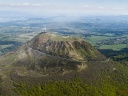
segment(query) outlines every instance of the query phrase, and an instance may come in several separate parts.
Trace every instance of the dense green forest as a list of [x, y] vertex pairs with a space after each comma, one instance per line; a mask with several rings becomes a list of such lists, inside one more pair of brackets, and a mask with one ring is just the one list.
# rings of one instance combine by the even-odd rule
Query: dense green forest
[[14, 83], [15, 89], [14, 89], [17, 94], [21, 96], [128, 96], [128, 85], [123, 86], [119, 83], [113, 82], [111, 82], [111, 80], [106, 78], [106, 79], [102, 80], [104, 79], [100, 79], [96, 82], [98, 83], [92, 84], [87, 84], [80, 78], [74, 78], [70, 81], [50, 81], [42, 85], [38, 84], [40, 85], [35, 86], [33, 85], [31, 86], [27, 84], [23, 83], [17, 84], [19, 83]]
[[121, 61], [125, 62], [123, 61], [128, 61], [128, 48], [123, 48], [125, 49], [122, 49], [118, 51], [111, 50], [103, 49], [99, 49], [99, 51], [107, 57], [113, 59], [115, 61], [121, 62], [119, 61], [123, 62]]

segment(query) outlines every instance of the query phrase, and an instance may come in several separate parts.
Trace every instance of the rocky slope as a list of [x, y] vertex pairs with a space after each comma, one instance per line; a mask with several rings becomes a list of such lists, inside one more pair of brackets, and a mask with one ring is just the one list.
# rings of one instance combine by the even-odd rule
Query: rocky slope
[[69, 71], [75, 70], [77, 71], [81, 71], [87, 68], [87, 63], [92, 61], [95, 62], [101, 61], [102, 62], [107, 60], [107, 58], [106, 58], [93, 47], [87, 42], [79, 38], [66, 36], [60, 36], [50, 33], [41, 33], [38, 35], [30, 41], [28, 42], [18, 50], [18, 55], [17, 62], [14, 63], [14, 66], [22, 66], [28, 68], [26, 69], [35, 70], [39, 70], [45, 73], [47, 73], [48, 71], [49, 74], [54, 73], [53, 71], [55, 70], [55, 74], [57, 72], [61, 73], [62, 71], [62, 74], [64, 70]]
[[94, 60], [98, 61], [96, 60], [103, 60], [105, 59], [103, 55], [101, 54], [93, 47], [88, 43], [85, 41], [79, 38], [72, 37], [68, 36], [60, 36], [50, 33], [42, 33], [40, 34], [31, 40], [28, 44], [28, 46], [29, 46], [34, 49], [38, 50], [46, 54], [51, 54], [49, 55], [57, 56], [70, 59], [75, 60], [91, 61], [91, 60], [95, 61]]

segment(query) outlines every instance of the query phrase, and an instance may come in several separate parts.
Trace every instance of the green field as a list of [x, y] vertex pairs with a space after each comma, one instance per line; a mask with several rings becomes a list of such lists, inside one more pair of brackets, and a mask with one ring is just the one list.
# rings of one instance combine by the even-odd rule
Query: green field
[[127, 48], [128, 45], [126, 44], [118, 44], [116, 45], [102, 45], [101, 44], [100, 49], [109, 49], [116, 50], [120, 50], [124, 48]]
[[115, 38], [116, 37], [103, 36], [92, 36], [90, 37], [85, 37], [85, 40], [92, 44], [93, 46], [97, 46], [97, 43], [99, 43], [103, 41], [103, 40], [107, 40], [111, 38]]
[[97, 42], [103, 40], [105, 40], [113, 37], [103, 36], [93, 36], [85, 38], [87, 40], [91, 42]]
[[10, 44], [6, 45], [0, 45], [0, 50], [8, 47], [10, 47], [14, 44]]
[[85, 40], [92, 44], [94, 46], [99, 49], [109, 49], [116, 50], [120, 50], [124, 48], [127, 48], [128, 47], [127, 40], [126, 36], [122, 35], [124, 36], [111, 36], [105, 35], [107, 36], [103, 35], [105, 36], [94, 36], [86, 37]]
[[[3, 34], [5, 35], [1, 34], [0, 35], [1, 35], [0, 40], [1, 41], [0, 44], [0, 55], [4, 54], [8, 52], [13, 51], [13, 49], [14, 49], [19, 46], [19, 45], [24, 43], [30, 40], [40, 32], [32, 32], [30, 33], [24, 33], [10, 34]], [[8, 43], [9, 42], [11, 43]]]

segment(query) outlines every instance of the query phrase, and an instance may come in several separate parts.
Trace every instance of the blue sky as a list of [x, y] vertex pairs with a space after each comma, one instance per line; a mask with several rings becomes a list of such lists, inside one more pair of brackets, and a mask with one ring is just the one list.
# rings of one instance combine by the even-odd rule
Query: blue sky
[[128, 0], [1, 0], [0, 5], [0, 10], [6, 10], [13, 11], [26, 12], [30, 13], [43, 15], [44, 13], [50, 15], [60, 15], [64, 14], [71, 15], [128, 15]]

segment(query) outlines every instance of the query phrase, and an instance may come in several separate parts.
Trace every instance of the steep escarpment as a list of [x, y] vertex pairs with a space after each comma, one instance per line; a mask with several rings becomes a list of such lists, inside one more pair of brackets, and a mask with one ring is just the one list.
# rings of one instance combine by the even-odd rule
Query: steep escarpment
[[28, 44], [30, 47], [45, 53], [48, 54], [55, 56], [59, 56], [64, 58], [68, 58], [74, 60], [81, 60], [85, 61], [84, 60], [88, 61], [92, 60], [95, 61], [99, 60], [103, 60], [106, 58], [101, 54], [93, 47], [87, 42], [79, 38], [72, 37], [66, 36], [58, 36], [53, 34], [47, 33], [43, 33], [41, 34], [36, 37], [31, 41]]

